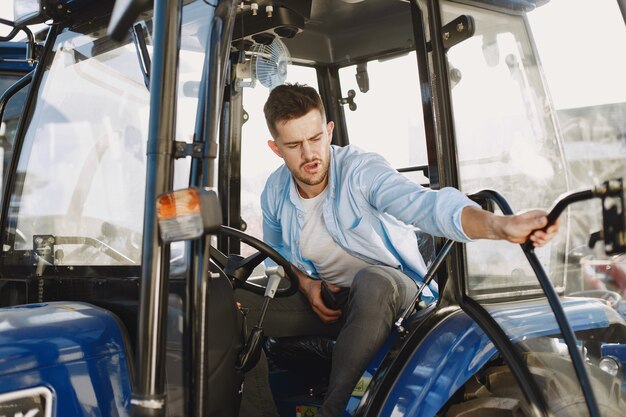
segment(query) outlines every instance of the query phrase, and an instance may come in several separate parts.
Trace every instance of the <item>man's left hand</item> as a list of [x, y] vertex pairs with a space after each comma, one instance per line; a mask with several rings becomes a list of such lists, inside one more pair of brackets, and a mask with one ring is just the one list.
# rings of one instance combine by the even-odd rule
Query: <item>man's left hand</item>
[[523, 244], [529, 239], [535, 247], [541, 247], [548, 243], [558, 233], [559, 227], [559, 221], [556, 222], [545, 230], [543, 230], [547, 224], [548, 220], [546, 212], [542, 210], [532, 210], [527, 212], [512, 216], [501, 217], [502, 221], [502, 226], [501, 230], [503, 234], [503, 238], [513, 243]]
[[529, 239], [535, 247], [541, 247], [548, 243], [557, 233], [559, 229], [559, 221], [556, 222], [544, 231], [548, 221], [546, 212], [542, 210], [533, 210], [519, 214], [507, 216], [497, 215], [477, 207], [468, 206], [463, 209], [461, 220], [463, 228], [467, 235], [473, 239], [503, 239], [513, 243], [523, 244]]

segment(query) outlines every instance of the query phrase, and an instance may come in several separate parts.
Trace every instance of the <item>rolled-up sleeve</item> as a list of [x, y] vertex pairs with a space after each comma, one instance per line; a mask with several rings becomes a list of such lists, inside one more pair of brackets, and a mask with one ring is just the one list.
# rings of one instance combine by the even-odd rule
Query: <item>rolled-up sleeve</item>
[[457, 189], [449, 187], [438, 190], [432, 190], [421, 186], [411, 181], [399, 173], [393, 168], [381, 157], [370, 154], [371, 156], [362, 160], [361, 164], [366, 163], [366, 166], [356, 167], [354, 178], [369, 203], [377, 209], [390, 215], [405, 223], [413, 225], [430, 234], [449, 238], [461, 242], [468, 242], [472, 241], [463, 230], [461, 219], [462, 209], [468, 206], [480, 207]]

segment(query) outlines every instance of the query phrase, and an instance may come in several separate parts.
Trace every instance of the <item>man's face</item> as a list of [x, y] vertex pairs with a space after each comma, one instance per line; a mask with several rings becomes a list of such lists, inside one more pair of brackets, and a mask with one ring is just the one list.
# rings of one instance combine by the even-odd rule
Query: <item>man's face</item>
[[326, 124], [319, 111], [315, 109], [301, 117], [284, 122], [280, 122], [276, 124], [277, 137], [272, 140], [268, 141], [268, 145], [278, 156], [282, 158], [295, 179], [302, 196], [306, 198], [314, 197], [323, 191], [328, 181], [328, 172], [330, 161], [330, 145], [334, 123], [330, 122]]

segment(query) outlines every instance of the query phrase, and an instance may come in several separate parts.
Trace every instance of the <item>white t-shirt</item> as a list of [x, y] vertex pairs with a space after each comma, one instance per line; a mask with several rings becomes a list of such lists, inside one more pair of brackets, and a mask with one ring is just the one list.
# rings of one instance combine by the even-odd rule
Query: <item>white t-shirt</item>
[[301, 255], [311, 261], [315, 267], [320, 277], [326, 281], [341, 287], [350, 287], [355, 275], [360, 269], [369, 265], [368, 263], [351, 255], [335, 242], [328, 232], [323, 217], [322, 207], [327, 191], [327, 187], [323, 192], [313, 198], [307, 199], [300, 197], [301, 204], [304, 211], [304, 219], [300, 242]]

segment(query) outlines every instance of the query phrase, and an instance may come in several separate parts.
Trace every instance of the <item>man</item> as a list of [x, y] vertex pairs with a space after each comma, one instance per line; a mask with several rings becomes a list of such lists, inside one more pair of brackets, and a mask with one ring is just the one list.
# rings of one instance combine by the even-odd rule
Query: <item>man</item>
[[[266, 335], [279, 337], [317, 334], [336, 336], [328, 391], [317, 417], [340, 417], [351, 392], [369, 362], [389, 335], [394, 321], [409, 304], [418, 289], [415, 281], [424, 275], [426, 268], [417, 246], [414, 226], [428, 233], [464, 242], [476, 239], [503, 239], [520, 244], [529, 239], [537, 246], [542, 246], [554, 236], [559, 226], [540, 231], [547, 223], [545, 212], [537, 210], [514, 216], [497, 216], [481, 209], [458, 190], [447, 188], [437, 191], [421, 187], [399, 174], [381, 157], [349, 146], [341, 148], [331, 145], [334, 123], [326, 121], [324, 108], [318, 93], [311, 87], [296, 84], [278, 86], [272, 91], [264, 108], [267, 123], [273, 139], [267, 142], [274, 153], [285, 161], [269, 178], [262, 194], [264, 240], [298, 268], [300, 294], [272, 301], [264, 322]], [[263, 357], [258, 366], [247, 375], [244, 389], [241, 416], [277, 416], [267, 381], [267, 363]], [[336, 309], [329, 308], [321, 297], [323, 281], [334, 293], [350, 291], [347, 300]], [[254, 314], [258, 314], [262, 297], [239, 290], [237, 299]], [[435, 285], [422, 296], [429, 301], [436, 300], [437, 290]]]

